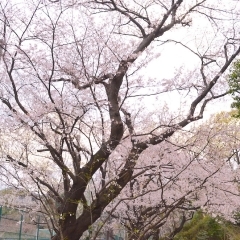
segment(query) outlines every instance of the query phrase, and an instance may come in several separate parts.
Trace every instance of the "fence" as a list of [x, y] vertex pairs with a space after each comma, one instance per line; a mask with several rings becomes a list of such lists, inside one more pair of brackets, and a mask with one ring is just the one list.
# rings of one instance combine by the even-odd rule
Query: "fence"
[[32, 223], [28, 214], [23, 211], [6, 207], [0, 206], [0, 240], [49, 240], [51, 239], [51, 235], [45, 223], [41, 217], [37, 217], [36, 222], [37, 223]]
[[[0, 205], [0, 240], [50, 240], [52, 235], [47, 227], [47, 225], [43, 218], [39, 216], [35, 217], [35, 224], [31, 220], [29, 214], [21, 210], [6, 207]], [[124, 228], [115, 227], [114, 229], [102, 231], [97, 238], [97, 240], [125, 240], [125, 232]], [[85, 236], [85, 239], [91, 239], [91, 234], [86, 234], [89, 236]]]

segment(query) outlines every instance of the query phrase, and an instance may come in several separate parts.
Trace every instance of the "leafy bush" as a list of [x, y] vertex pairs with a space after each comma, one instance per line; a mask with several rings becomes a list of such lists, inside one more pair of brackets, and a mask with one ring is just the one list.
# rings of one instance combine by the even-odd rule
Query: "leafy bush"
[[183, 230], [178, 234], [176, 236], [173, 240], [224, 240], [224, 230], [221, 225], [217, 220], [213, 218], [208, 215], [204, 214], [201, 212], [197, 212], [194, 216], [192, 220], [184, 226]]

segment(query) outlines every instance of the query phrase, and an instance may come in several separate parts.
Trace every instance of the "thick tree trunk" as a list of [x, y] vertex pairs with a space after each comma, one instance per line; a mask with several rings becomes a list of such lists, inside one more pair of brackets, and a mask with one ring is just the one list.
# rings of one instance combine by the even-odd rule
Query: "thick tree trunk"
[[61, 228], [58, 234], [57, 234], [51, 239], [54, 240], [79, 240], [80, 238], [87, 229], [84, 223], [81, 228], [78, 223], [77, 225], [76, 220], [72, 225], [68, 224], [64, 224], [64, 222], [61, 223]]

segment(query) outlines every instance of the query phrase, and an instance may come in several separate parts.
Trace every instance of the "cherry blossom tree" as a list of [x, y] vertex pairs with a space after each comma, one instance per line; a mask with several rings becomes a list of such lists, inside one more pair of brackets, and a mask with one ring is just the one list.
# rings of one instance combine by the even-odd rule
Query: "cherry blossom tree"
[[[233, 217], [234, 213], [239, 207], [239, 170], [233, 168], [232, 164], [229, 163], [229, 159], [232, 155], [232, 150], [235, 140], [228, 139], [229, 142], [233, 142], [232, 146], [227, 144], [224, 149], [220, 149], [220, 141], [219, 136], [223, 137], [222, 140], [228, 136], [230, 130], [237, 129], [226, 125], [224, 122], [214, 125], [216, 132], [211, 129], [204, 128], [205, 124], [201, 127], [202, 134], [193, 135], [191, 141], [195, 141], [194, 145], [189, 143], [191, 138], [187, 138], [188, 143], [184, 143], [184, 138], [179, 142], [171, 138], [166, 142], [162, 142], [161, 146], [151, 146], [139, 159], [134, 172], [136, 177], [140, 171], [145, 173], [134, 178], [122, 191], [116, 199], [105, 209], [107, 213], [98, 225], [101, 229], [104, 223], [109, 224], [108, 218], [111, 217], [118, 220], [128, 231], [128, 239], [149, 239], [150, 236], [156, 239], [162, 238], [171, 239], [181, 230], [185, 222], [190, 219], [195, 211], [201, 208], [210, 214], [218, 215], [233, 222]], [[124, 153], [123, 147], [121, 150], [115, 149], [122, 153]], [[219, 143], [218, 149], [214, 146]], [[210, 143], [206, 144], [210, 137]], [[112, 172], [115, 166], [111, 166]], [[170, 139], [175, 142], [169, 142]]]
[[[233, 0], [224, 4], [220, 1], [197, 0], [147, 1], [108, 0], [60, 1], [35, 0], [18, 1], [4, 0], [0, 2], [1, 38], [1, 82], [0, 89], [1, 111], [1, 157], [2, 181], [17, 188], [23, 188], [31, 194], [35, 194], [41, 205], [41, 211], [48, 215], [50, 222], [56, 233], [54, 239], [79, 239], [86, 230], [99, 218], [106, 207], [138, 176], [148, 180], [147, 169], [151, 169], [151, 165], [139, 172], [137, 166], [148, 150], [153, 146], [160, 146], [165, 140], [174, 135], [184, 135], [186, 126], [202, 118], [205, 110], [216, 99], [226, 95], [224, 74], [240, 51], [238, 31], [239, 17], [239, 3]], [[166, 66], [158, 61], [165, 50], [174, 60], [180, 48], [191, 55], [194, 68], [180, 67], [169, 80], [161, 76]], [[184, 102], [184, 109], [170, 111], [171, 105], [163, 105], [164, 99], [173, 93], [172, 98], [180, 97]], [[122, 157], [116, 149], [128, 140], [127, 154]], [[153, 65], [158, 75], [155, 79], [148, 70]], [[111, 175], [111, 167], [115, 163], [119, 170]], [[156, 108], [152, 109], [150, 99], [156, 103]], [[95, 180], [101, 177], [101, 184]], [[190, 64], [187, 58], [185, 65]]]

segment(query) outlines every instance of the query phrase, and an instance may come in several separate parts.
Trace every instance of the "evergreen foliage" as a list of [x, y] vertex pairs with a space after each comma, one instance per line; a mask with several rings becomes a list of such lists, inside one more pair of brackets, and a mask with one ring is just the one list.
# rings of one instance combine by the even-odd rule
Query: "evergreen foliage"
[[175, 236], [174, 240], [236, 240], [240, 239], [240, 228], [236, 225], [232, 223], [223, 220], [219, 218], [214, 218], [201, 212], [196, 212], [192, 220], [186, 224], [181, 232]]
[[236, 117], [240, 117], [240, 81], [240, 60], [239, 60], [234, 63], [228, 78], [229, 88], [229, 92], [232, 96], [234, 100], [234, 101], [231, 106], [237, 110], [237, 113], [233, 115]]

